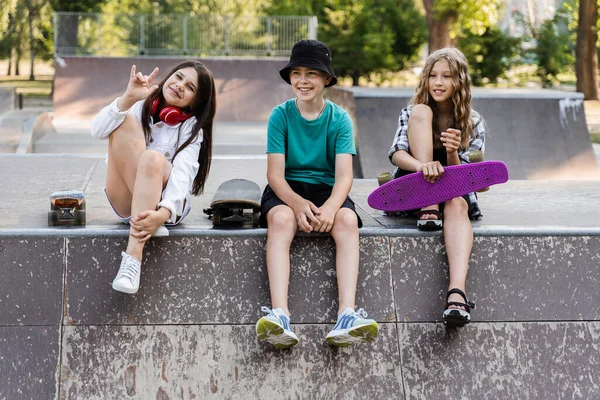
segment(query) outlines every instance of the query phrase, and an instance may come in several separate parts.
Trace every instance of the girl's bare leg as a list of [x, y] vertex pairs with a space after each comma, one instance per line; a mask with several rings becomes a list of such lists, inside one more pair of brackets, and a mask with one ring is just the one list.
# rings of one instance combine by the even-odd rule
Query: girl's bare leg
[[[466, 293], [465, 288], [469, 260], [473, 243], [473, 238], [472, 227], [468, 215], [468, 207], [467, 202], [461, 197], [457, 197], [445, 203], [444, 212], [444, 239], [448, 257], [450, 280], [448, 289], [457, 288]], [[465, 299], [461, 296], [457, 294], [452, 294], [447, 301], [452, 301], [464, 303]]]
[[[145, 140], [142, 127], [137, 119], [129, 113], [123, 123], [109, 136], [109, 148], [106, 187], [107, 195], [118, 214], [124, 217], [136, 215], [143, 211], [150, 209], [154, 210], [160, 199], [163, 188], [166, 184], [172, 168], [171, 164], [158, 152], [151, 150], [146, 150]], [[141, 261], [145, 243], [141, 243], [130, 235], [126, 252]]]
[[[433, 113], [430, 107], [422, 104], [413, 106], [408, 123], [408, 138], [411, 155], [417, 160], [425, 163], [433, 161], [433, 140], [432, 129]], [[422, 209], [426, 210], [430, 209], [439, 210], [439, 205], [435, 204]], [[426, 214], [421, 219], [435, 219], [436, 215]]]
[[108, 196], [114, 208], [120, 216], [126, 217], [131, 215], [132, 194], [134, 189], [138, 160], [142, 153], [146, 150], [146, 146], [142, 127], [137, 119], [133, 115], [128, 114], [123, 122], [109, 137], [107, 174], [105, 187]]

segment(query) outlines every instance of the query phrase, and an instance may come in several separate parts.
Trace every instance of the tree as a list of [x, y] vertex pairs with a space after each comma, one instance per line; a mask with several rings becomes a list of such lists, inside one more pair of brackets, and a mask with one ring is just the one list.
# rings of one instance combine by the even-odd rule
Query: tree
[[[11, 75], [12, 59], [14, 53], [20, 60], [21, 49], [22, 27], [25, 16], [25, 8], [23, 3], [18, 3], [14, 0], [10, 0], [8, 1], [2, 1], [1, 5], [6, 13], [2, 15], [2, 19], [0, 21], [1, 33], [0, 40], [0, 58], [4, 58], [8, 59], [8, 66], [7, 75]], [[16, 74], [19, 75], [19, 67], [17, 62], [16, 69]]]
[[423, 4], [427, 23], [429, 29], [428, 48], [430, 53], [438, 49], [453, 45], [454, 41], [461, 29], [468, 29], [474, 34], [482, 34], [487, 27], [493, 26], [497, 23], [499, 8], [499, 0], [423, 0]]
[[598, 34], [596, 25], [598, 18], [598, 5], [597, 0], [580, 0], [579, 13], [579, 21], [576, 46], [576, 90], [583, 93], [586, 100], [598, 100], [598, 55], [596, 46], [598, 39]]
[[490, 82], [494, 82], [508, 69], [512, 66], [521, 43], [521, 39], [511, 37], [506, 33], [495, 27], [488, 27], [482, 35], [473, 35], [468, 31], [459, 38], [457, 46], [465, 55], [469, 64], [473, 85], [478, 86], [483, 84], [486, 77]]
[[426, 37], [426, 25], [423, 17], [415, 7], [414, 0], [283, 0], [274, 2], [264, 10], [270, 15], [316, 15], [319, 21], [318, 37], [331, 48], [334, 69], [337, 75], [351, 77], [355, 86], [360, 78], [374, 72], [386, 70], [397, 71], [404, 68], [418, 57], [418, 52]]
[[378, 71], [398, 71], [403, 69], [418, 56], [418, 50], [425, 41], [426, 31], [425, 21], [416, 9], [412, 0], [363, 0], [359, 1], [330, 2], [325, 10], [324, 21], [319, 27], [319, 36], [331, 49], [334, 59], [333, 67], [336, 72], [343, 76], [351, 76], [354, 85], [358, 85], [359, 78]]
[[525, 40], [531, 39], [535, 42], [535, 46], [530, 50], [525, 52], [527, 58], [533, 58], [537, 65], [536, 75], [539, 76], [544, 87], [551, 87], [553, 82], [557, 80], [557, 75], [562, 72], [573, 66], [575, 59], [575, 48], [577, 24], [577, 0], [566, 0], [560, 5], [558, 10], [552, 18], [537, 25], [528, 21], [521, 16], [521, 21], [525, 26], [529, 37]]
[[40, 16], [41, 10], [46, 4], [46, 0], [24, 0], [24, 4], [28, 12], [28, 16], [27, 20], [28, 24], [29, 44], [30, 58], [30, 73], [29, 80], [34, 81], [34, 70], [36, 54], [36, 42], [34, 34], [34, 25], [36, 21]]

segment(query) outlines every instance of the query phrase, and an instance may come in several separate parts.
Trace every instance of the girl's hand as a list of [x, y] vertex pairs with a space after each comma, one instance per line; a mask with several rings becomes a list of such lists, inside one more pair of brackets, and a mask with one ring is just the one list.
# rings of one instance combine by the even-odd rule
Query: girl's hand
[[321, 210], [311, 202], [307, 200], [303, 199], [302, 201], [292, 207], [294, 212], [299, 229], [309, 234], [314, 228], [312, 227], [319, 225], [320, 221], [316, 216], [321, 214]]
[[449, 128], [444, 132], [441, 133], [441, 140], [445, 148], [447, 153], [453, 153], [458, 151], [460, 145], [461, 135], [461, 131], [453, 128]]
[[422, 164], [418, 171], [422, 171], [424, 177], [428, 182], [433, 183], [442, 175], [444, 171], [443, 167], [439, 161], [433, 161]]
[[143, 243], [149, 239], [160, 226], [166, 222], [170, 215], [169, 211], [162, 208], [156, 211], [154, 210], [146, 210], [137, 215], [132, 217], [130, 221], [130, 235], [138, 239], [140, 243]]
[[325, 204], [320, 208], [320, 213], [319, 218], [320, 224], [311, 224], [314, 231], [326, 233], [324, 232], [330, 232], [333, 226], [334, 220], [337, 210], [332, 209]]
[[132, 65], [129, 82], [124, 96], [129, 98], [134, 102], [145, 99], [158, 89], [158, 85], [150, 85], [160, 69], [155, 68], [150, 75], [144, 75], [140, 72], [136, 72], [136, 66]]

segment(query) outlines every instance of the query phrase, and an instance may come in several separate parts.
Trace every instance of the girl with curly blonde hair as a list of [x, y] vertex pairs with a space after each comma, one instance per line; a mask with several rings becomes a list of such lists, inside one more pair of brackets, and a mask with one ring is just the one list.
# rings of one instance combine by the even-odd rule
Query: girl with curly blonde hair
[[[465, 56], [457, 48], [444, 48], [431, 53], [426, 61], [413, 97], [409, 105], [401, 111], [395, 137], [389, 155], [391, 162], [395, 165], [394, 178], [422, 170], [425, 179], [433, 184], [443, 173], [445, 166], [469, 163], [469, 154], [475, 150], [484, 151], [486, 125], [480, 115], [471, 108], [471, 81]], [[443, 318], [448, 325], [462, 326], [470, 322], [470, 311], [475, 305], [468, 301], [465, 294], [465, 283], [473, 240], [473, 234], [470, 219], [478, 219], [482, 217], [475, 192], [464, 196], [451, 199], [442, 204], [433, 204], [416, 211], [418, 228], [424, 230], [438, 230], [443, 229], [450, 270], [450, 281]]]

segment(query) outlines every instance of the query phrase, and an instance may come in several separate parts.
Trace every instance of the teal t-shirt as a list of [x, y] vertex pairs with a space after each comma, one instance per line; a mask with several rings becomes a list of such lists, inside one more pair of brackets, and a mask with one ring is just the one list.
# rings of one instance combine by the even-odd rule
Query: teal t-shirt
[[335, 182], [335, 158], [337, 154], [349, 154], [356, 155], [353, 133], [353, 126], [351, 118], [345, 110], [336, 104], [326, 100], [326, 105], [324, 111], [316, 120], [308, 121], [303, 118], [296, 107], [295, 100], [291, 99], [273, 108], [268, 122], [267, 153], [286, 154], [285, 169], [285, 179], [317, 184], [321, 183], [333, 186]]

